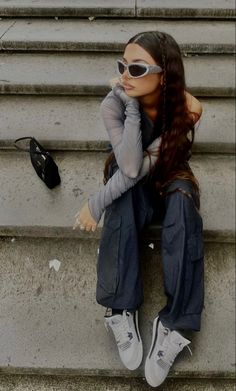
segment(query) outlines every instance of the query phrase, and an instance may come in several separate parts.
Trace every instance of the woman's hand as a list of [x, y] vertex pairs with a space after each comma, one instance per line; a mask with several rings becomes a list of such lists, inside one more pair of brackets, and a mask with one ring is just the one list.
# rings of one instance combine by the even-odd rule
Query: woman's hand
[[88, 200], [86, 203], [79, 212], [77, 212], [75, 216], [76, 218], [75, 225], [74, 223], [73, 229], [75, 229], [79, 226], [81, 230], [91, 231], [92, 229], [93, 233], [95, 231], [97, 227], [97, 223], [96, 222], [93, 218], [90, 212], [88, 204]]
[[137, 98], [128, 96], [125, 92], [125, 91], [124, 87], [120, 84], [118, 83], [112, 88], [114, 95], [115, 95], [120, 98], [122, 102], [123, 102], [125, 106], [130, 105], [130, 104], [139, 107], [139, 103]]

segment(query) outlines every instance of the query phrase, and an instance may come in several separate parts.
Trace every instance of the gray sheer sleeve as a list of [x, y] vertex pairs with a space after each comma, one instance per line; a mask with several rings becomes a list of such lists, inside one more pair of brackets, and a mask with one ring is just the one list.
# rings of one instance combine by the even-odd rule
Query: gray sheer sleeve
[[101, 115], [111, 143], [116, 159], [118, 165], [120, 169], [127, 177], [134, 178], [137, 176], [142, 164], [143, 151], [142, 149], [141, 116], [139, 110], [139, 104], [137, 99], [127, 97], [126, 103], [125, 104], [119, 96], [115, 95], [115, 93], [112, 89], [102, 102], [100, 108]]
[[143, 157], [141, 167], [137, 177], [131, 178], [127, 176], [119, 169], [113, 174], [104, 187], [94, 194], [89, 196], [88, 203], [89, 208], [91, 214], [97, 223], [98, 223], [106, 207], [110, 205], [113, 201], [121, 196], [125, 192], [132, 187], [147, 174], [157, 161], [159, 154], [159, 148], [161, 141], [161, 135], [151, 143], [147, 149], [151, 152], [151, 156], [147, 156]]

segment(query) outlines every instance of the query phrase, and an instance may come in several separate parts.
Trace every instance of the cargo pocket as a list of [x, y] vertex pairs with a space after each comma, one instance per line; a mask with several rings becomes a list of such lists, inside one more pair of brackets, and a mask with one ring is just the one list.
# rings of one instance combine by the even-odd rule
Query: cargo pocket
[[202, 233], [201, 232], [193, 235], [189, 238], [187, 242], [186, 261], [185, 265], [184, 288], [184, 293], [183, 308], [184, 314], [200, 314], [203, 308], [204, 296], [204, 249]]
[[103, 294], [106, 293], [109, 295], [115, 294], [118, 286], [119, 280], [119, 254], [120, 238], [121, 216], [112, 214], [109, 213], [104, 220], [103, 230], [102, 231], [99, 252], [97, 264], [97, 269], [98, 287], [100, 286], [102, 288]]

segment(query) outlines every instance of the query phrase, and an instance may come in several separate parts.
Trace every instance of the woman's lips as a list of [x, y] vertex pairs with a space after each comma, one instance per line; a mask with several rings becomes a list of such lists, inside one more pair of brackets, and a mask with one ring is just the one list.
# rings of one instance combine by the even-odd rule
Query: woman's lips
[[134, 88], [134, 87], [131, 86], [127, 84], [123, 84], [123, 86], [125, 89], [130, 90]]

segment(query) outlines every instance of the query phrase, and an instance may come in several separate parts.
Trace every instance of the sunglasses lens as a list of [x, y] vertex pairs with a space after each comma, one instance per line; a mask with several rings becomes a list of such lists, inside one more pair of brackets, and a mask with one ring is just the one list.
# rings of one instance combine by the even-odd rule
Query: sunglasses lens
[[121, 74], [123, 74], [125, 70], [125, 67], [123, 63], [119, 61], [117, 61], [118, 67], [118, 72]]
[[146, 67], [138, 64], [136, 65], [130, 65], [129, 70], [129, 71], [131, 75], [131, 76], [135, 77], [139, 77], [145, 74], [146, 70]]

